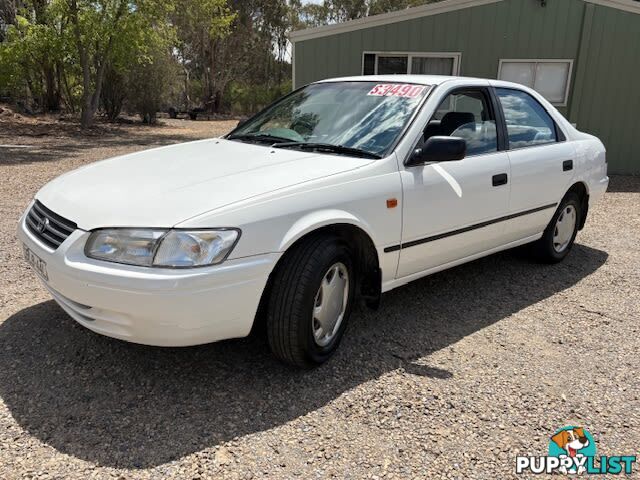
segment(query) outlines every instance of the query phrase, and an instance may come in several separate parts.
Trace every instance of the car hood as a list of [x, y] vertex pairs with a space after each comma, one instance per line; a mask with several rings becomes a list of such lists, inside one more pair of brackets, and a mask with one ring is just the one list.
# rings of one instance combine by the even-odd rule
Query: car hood
[[36, 195], [37, 199], [54, 212], [76, 223], [79, 228], [86, 230], [103, 227], [171, 227], [190, 218], [228, 205], [299, 184], [354, 169], [369, 164], [373, 160], [273, 148], [221, 139], [211, 139], [149, 150], [94, 163], [63, 175], [50, 182]]

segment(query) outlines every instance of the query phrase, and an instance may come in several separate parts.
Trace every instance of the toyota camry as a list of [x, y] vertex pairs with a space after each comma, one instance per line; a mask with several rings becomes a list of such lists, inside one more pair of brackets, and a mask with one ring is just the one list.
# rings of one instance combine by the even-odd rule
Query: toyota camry
[[329, 79], [297, 89], [239, 126], [226, 136], [145, 151], [90, 164], [51, 181], [38, 192], [20, 220], [18, 232], [26, 258], [52, 296], [73, 319], [94, 332], [132, 342], [161, 346], [187, 346], [246, 336], [258, 322], [262, 323], [273, 353], [283, 361], [305, 368], [326, 361], [339, 345], [356, 299], [376, 308], [383, 293], [424, 276], [492, 253], [526, 244], [534, 256], [544, 262], [559, 262], [568, 255], [593, 203], [601, 197], [608, 185], [605, 147], [596, 137], [577, 130], [538, 92], [509, 82], [456, 77], [396, 75]]

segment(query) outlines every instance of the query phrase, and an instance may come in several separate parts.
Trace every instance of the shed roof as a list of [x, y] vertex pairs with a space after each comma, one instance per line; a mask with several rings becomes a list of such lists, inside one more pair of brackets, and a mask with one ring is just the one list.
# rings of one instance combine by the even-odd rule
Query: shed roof
[[[505, 0], [443, 0], [443, 1], [405, 9], [383, 14], [370, 16], [342, 23], [295, 31], [290, 34], [290, 40], [294, 42], [327, 36], [409, 20], [421, 17], [429, 16], [484, 5], [501, 2]], [[632, 0], [582, 0], [584, 2], [613, 8], [633, 13], [640, 14], [640, 2]]]

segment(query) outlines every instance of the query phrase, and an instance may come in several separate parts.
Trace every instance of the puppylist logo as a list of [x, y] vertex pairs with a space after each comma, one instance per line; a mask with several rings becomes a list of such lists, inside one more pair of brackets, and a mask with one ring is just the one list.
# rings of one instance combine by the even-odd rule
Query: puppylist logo
[[594, 439], [588, 431], [582, 427], [567, 426], [558, 430], [550, 438], [549, 443], [548, 456], [516, 456], [516, 474], [526, 473], [541, 474], [561, 473], [566, 474], [623, 474], [628, 475], [632, 473], [633, 465], [636, 461], [636, 456], [602, 456], [596, 459], [596, 447]]

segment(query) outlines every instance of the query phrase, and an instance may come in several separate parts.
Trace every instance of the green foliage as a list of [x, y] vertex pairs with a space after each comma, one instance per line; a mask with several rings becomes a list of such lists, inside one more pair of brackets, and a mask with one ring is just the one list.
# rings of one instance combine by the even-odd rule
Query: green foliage
[[198, 36], [201, 41], [205, 39], [216, 40], [224, 37], [230, 33], [231, 26], [237, 15], [228, 6], [226, 0], [178, 0], [178, 6], [176, 18], [183, 38]]
[[105, 116], [110, 122], [115, 122], [121, 113], [128, 95], [127, 92], [127, 78], [122, 72], [110, 66], [105, 73], [104, 85], [101, 94], [101, 101]]
[[230, 110], [237, 114], [246, 115], [252, 114], [265, 107], [284, 95], [291, 92], [292, 86], [290, 80], [280, 84], [271, 86], [250, 84], [232, 83], [228, 89], [228, 98]]
[[175, 83], [178, 77], [177, 72], [180, 66], [171, 59], [169, 51], [163, 48], [157, 47], [148, 51], [149, 55], [149, 61], [144, 63], [138, 63], [128, 72], [127, 91], [129, 106], [135, 113], [139, 114], [144, 123], [152, 124], [156, 123], [156, 112], [163, 110], [167, 103], [169, 92], [176, 89]]
[[11, 92], [29, 92], [37, 104], [56, 109], [59, 105], [58, 85], [56, 84], [57, 66], [64, 61], [68, 50], [65, 38], [61, 31], [61, 25], [55, 23], [46, 12], [39, 12], [38, 16], [25, 8], [15, 17], [14, 24], [7, 27], [5, 40], [0, 44], [0, 90]]
[[367, 16], [390, 12], [424, 4], [437, 2], [442, 0], [324, 0], [321, 4], [311, 3], [303, 5], [298, 0], [299, 24], [299, 28], [310, 27], [314, 27], [334, 23], [347, 21]]
[[210, 112], [252, 113], [289, 91], [291, 75], [287, 34], [294, 29], [348, 20], [425, 3], [430, 0], [326, 0], [319, 4], [289, 0], [0, 0], [0, 96], [8, 95], [32, 109], [82, 111], [83, 126], [89, 126], [97, 111], [101, 111], [112, 121], [125, 109], [153, 122], [157, 110], [172, 107], [182, 111], [200, 107]]

